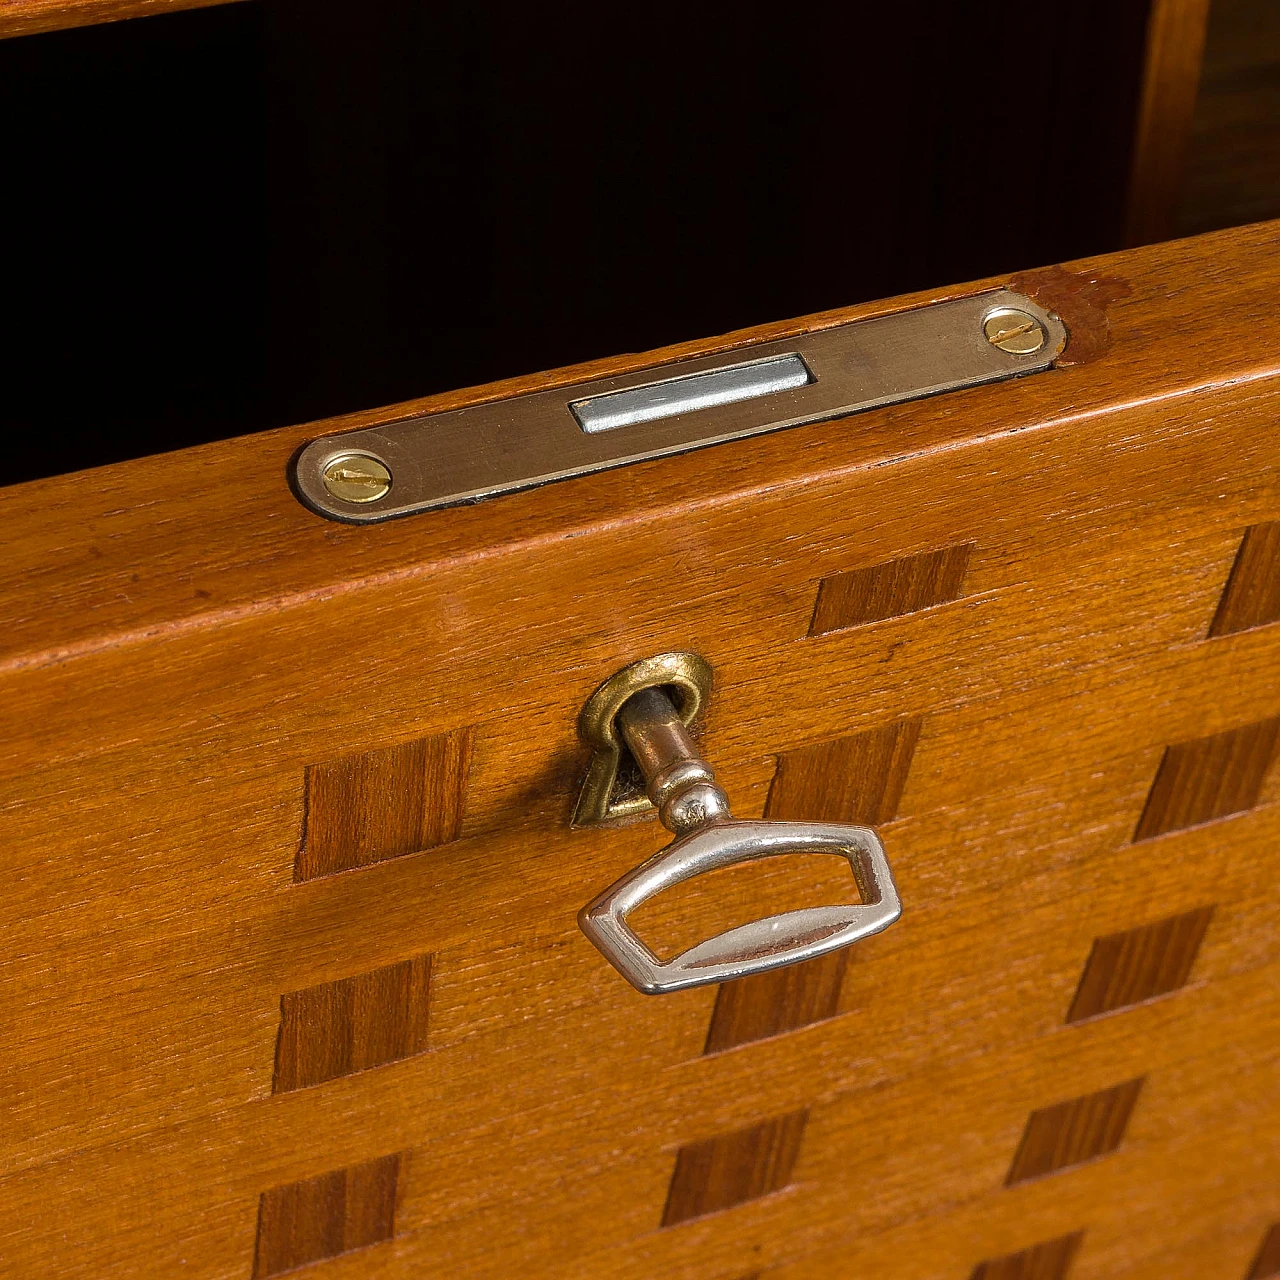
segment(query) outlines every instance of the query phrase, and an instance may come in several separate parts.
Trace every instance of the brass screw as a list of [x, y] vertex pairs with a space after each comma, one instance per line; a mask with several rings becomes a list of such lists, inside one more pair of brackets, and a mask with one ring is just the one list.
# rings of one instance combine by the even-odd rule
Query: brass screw
[[1043, 326], [1035, 317], [1024, 311], [1008, 308], [1002, 308], [990, 313], [984, 320], [984, 333], [990, 344], [1010, 354], [1027, 355], [1040, 350], [1047, 340], [1047, 334]]
[[353, 503], [366, 503], [378, 500], [389, 492], [392, 482], [391, 472], [382, 462], [368, 454], [348, 453], [333, 458], [324, 466], [323, 479], [326, 490], [334, 498]]

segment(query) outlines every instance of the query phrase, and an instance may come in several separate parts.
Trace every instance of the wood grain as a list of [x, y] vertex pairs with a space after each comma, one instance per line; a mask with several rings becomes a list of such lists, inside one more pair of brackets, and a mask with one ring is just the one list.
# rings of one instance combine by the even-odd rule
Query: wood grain
[[1006, 1179], [1008, 1186], [1056, 1172], [1112, 1152], [1120, 1145], [1144, 1080], [1139, 1078], [1106, 1089], [1036, 1110], [1028, 1119], [1024, 1134]]
[[1147, 925], [1102, 937], [1095, 940], [1066, 1020], [1074, 1023], [1133, 1005], [1182, 988], [1188, 979], [1213, 914], [1213, 907], [1204, 907]]
[[1209, 0], [1152, 0], [1149, 12], [1142, 90], [1126, 204], [1125, 243], [1132, 246], [1169, 238], [1173, 234], [1174, 220], [1190, 138], [1209, 17]]
[[841, 987], [849, 954], [847, 950], [841, 950], [797, 965], [721, 984], [718, 991], [703, 1053], [712, 1054], [801, 1028], [834, 1016], [838, 1012]]
[[0, 0], [0, 38], [29, 35], [50, 31], [229, 3], [235, 0]]
[[1280, 51], [1280, 12], [1270, 0], [1213, 0], [1202, 72], [1175, 228], [1176, 235], [1184, 236], [1271, 219], [1280, 215]]
[[1265, 625], [1280, 620], [1280, 520], [1252, 526], [1246, 531], [1210, 628], [1209, 636], [1221, 636]]
[[767, 1120], [755, 1126], [682, 1147], [678, 1152], [661, 1224], [667, 1227], [739, 1205], [779, 1190], [789, 1184], [804, 1135], [808, 1112], [803, 1110]]
[[835, 574], [821, 580], [809, 629], [810, 636], [824, 635], [919, 611], [954, 600], [960, 595], [972, 548], [967, 543]]
[[426, 1050], [432, 957], [420, 956], [381, 969], [282, 995], [273, 1084], [273, 1092], [286, 1092], [407, 1058]]
[[392, 1155], [264, 1192], [260, 1199], [253, 1275], [257, 1279], [393, 1238], [400, 1155]]
[[1247, 1280], [1265, 1280], [1269, 1277], [1280, 1275], [1280, 1222], [1270, 1227], [1250, 1270]]
[[[437, 1274], [689, 1280], [762, 1271], [773, 1280], [821, 1280], [838, 1273], [969, 1276], [974, 1266], [1086, 1228], [1074, 1271], [1084, 1276], [1247, 1275], [1280, 1186], [1280, 914], [1273, 879], [1280, 820], [1274, 769], [1246, 813], [1130, 844], [1163, 751], [1280, 717], [1280, 628], [1205, 639], [1245, 528], [1275, 520], [1280, 496], [1274, 429], [1280, 394], [1277, 228], [1064, 267], [1066, 275], [1128, 282], [1107, 308], [1109, 345], [1088, 362], [1003, 384], [704, 451], [694, 492], [684, 459], [668, 459], [463, 509], [365, 529], [327, 524], [297, 508], [282, 482], [288, 458], [313, 426], [1, 492], [7, 573], [0, 576], [0, 799], [5, 821], [4, 949], [0, 1256], [14, 1273], [55, 1277], [250, 1274], [260, 1197], [403, 1151], [393, 1240], [324, 1263], [333, 1280]], [[791, 754], [918, 721], [914, 754], [892, 805], [881, 788], [839, 803], [878, 810], [905, 908], [901, 922], [850, 952], [833, 1018], [705, 1055], [717, 993], [704, 989], [655, 1000], [633, 993], [576, 929], [581, 904], [667, 841], [653, 822], [583, 832], [568, 823], [586, 755], [573, 723], [590, 690], [628, 660], [680, 646], [704, 652], [717, 672], [702, 741], [742, 815], [809, 801], [774, 769]], [[294, 881], [308, 767], [446, 735], [473, 725], [467, 794], [454, 841], [347, 873]], [[431, 954], [431, 1050], [305, 1088], [272, 1092], [282, 998]], [[1093, 942], [1204, 908], [1216, 904], [1189, 983], [1174, 997], [1064, 1026]], [[659, 1230], [679, 1153], [801, 1112], [808, 1117], [787, 1190]], [[951, 605], [808, 638], [818, 584], [835, 573], [971, 544], [964, 595]], [[1125, 1140], [1105, 1159], [1002, 1186], [1030, 1115], [1145, 1079]], [[733, 902], [766, 915], [781, 882], [769, 872]], [[224, 482], [230, 465], [282, 479], [247, 498]], [[682, 924], [700, 930], [724, 904], [710, 891], [690, 899]], [[562, 373], [452, 397], [455, 404], [567, 379]], [[599, 374], [663, 366], [671, 352], [608, 363]], [[334, 652], [361, 696], [333, 698]], [[776, 337], [875, 308], [771, 328]], [[743, 334], [701, 348], [750, 350]], [[676, 1199], [700, 1201], [711, 1173]]]
[[895, 819], [921, 730], [921, 719], [912, 718], [843, 738], [796, 748], [779, 756], [777, 773], [771, 786], [765, 814], [767, 818], [878, 825]]
[[1124, 278], [1099, 271], [1075, 272], [1057, 265], [1020, 272], [1011, 279], [1009, 288], [1026, 295], [1053, 310], [1068, 327], [1070, 338], [1067, 348], [1055, 362], [1055, 368], [1068, 368], [1091, 363], [1103, 357], [1111, 346], [1112, 336], [1108, 312], [1112, 305], [1130, 295], [1132, 285]]
[[1134, 836], [1135, 842], [1247, 811], [1257, 803], [1280, 737], [1280, 719], [1271, 719], [1206, 737], [1172, 745], [1166, 748]]
[[969, 1280], [1066, 1280], [1073, 1261], [1083, 1239], [1084, 1232], [1074, 1233], [1038, 1243], [1018, 1252], [981, 1262], [975, 1268]]
[[[842, 739], [794, 749], [780, 756], [765, 810], [766, 818], [879, 824], [895, 819], [922, 723], [914, 718]], [[720, 985], [703, 1052], [712, 1053], [800, 1028], [836, 1014], [848, 954], [843, 951], [796, 966]]]
[[305, 825], [293, 875], [298, 882], [329, 875], [448, 843], [458, 837], [465, 806], [472, 731], [462, 729], [307, 767]]

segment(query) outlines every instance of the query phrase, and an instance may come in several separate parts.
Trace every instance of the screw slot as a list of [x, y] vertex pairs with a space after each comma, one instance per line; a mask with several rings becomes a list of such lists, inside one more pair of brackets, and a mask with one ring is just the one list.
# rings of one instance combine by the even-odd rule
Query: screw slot
[[372, 455], [361, 453], [345, 453], [331, 459], [324, 465], [323, 482], [328, 493], [333, 497], [343, 501], [362, 504], [375, 501], [385, 496], [391, 489], [392, 475], [386, 465]]
[[991, 345], [1010, 354], [1027, 355], [1037, 352], [1045, 345], [1048, 335], [1040, 321], [1026, 311], [1009, 308], [1001, 308], [991, 312], [984, 318], [983, 327], [984, 334]]

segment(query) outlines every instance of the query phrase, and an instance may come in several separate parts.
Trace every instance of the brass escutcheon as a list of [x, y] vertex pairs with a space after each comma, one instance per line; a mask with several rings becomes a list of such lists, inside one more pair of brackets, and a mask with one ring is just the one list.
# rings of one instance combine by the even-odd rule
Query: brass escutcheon
[[712, 666], [700, 655], [689, 652], [671, 652], [640, 660], [618, 671], [595, 690], [580, 713], [578, 724], [579, 736], [594, 750], [572, 820], [574, 828], [637, 816], [654, 810], [644, 791], [643, 778], [619, 777], [624, 748], [616, 724], [617, 715], [628, 699], [642, 690], [658, 687], [676, 690], [679, 716], [686, 726], [691, 726], [703, 711], [712, 687]]

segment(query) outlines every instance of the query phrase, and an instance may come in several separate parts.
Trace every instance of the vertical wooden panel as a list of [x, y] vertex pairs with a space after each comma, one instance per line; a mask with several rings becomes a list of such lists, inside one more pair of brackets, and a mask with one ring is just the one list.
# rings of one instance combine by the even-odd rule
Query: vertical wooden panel
[[1139, 841], [1252, 809], [1257, 802], [1266, 774], [1273, 760], [1280, 731], [1280, 719], [1272, 719], [1197, 740], [1172, 745], [1166, 748], [1133, 839]]
[[711, 1054], [793, 1030], [830, 1018], [837, 1012], [841, 986], [848, 958], [848, 949], [844, 949], [798, 964], [720, 985], [703, 1053]]
[[828, 576], [820, 582], [809, 634], [818, 636], [922, 610], [958, 598], [967, 569], [973, 544], [964, 544]]
[[664, 1227], [722, 1210], [776, 1191], [789, 1183], [805, 1129], [808, 1111], [799, 1111], [765, 1121], [757, 1126], [682, 1147], [679, 1151], [662, 1220]]
[[469, 728], [307, 767], [306, 776], [306, 816], [302, 843], [295, 862], [295, 881], [304, 881], [449, 843], [459, 835], [464, 806], [472, 736]]
[[1019, 1252], [979, 1263], [972, 1272], [970, 1280], [1065, 1280], [1083, 1237], [1083, 1231], [1039, 1243]]
[[1280, 1276], [1280, 1222], [1271, 1227], [1263, 1241], [1262, 1245], [1246, 1280], [1267, 1280], [1271, 1277]]
[[1205, 43], [1210, 0], [1150, 0], [1142, 91], [1127, 196], [1125, 243], [1129, 246], [1147, 244], [1170, 238], [1195, 107]]
[[1131, 930], [1096, 938], [1066, 1021], [1075, 1022], [1130, 1006], [1177, 989], [1185, 984], [1214, 911], [1211, 905]]
[[921, 718], [912, 718], [837, 740], [797, 748], [781, 755], [766, 807], [767, 818], [859, 823], [878, 825], [895, 819], [922, 725]]
[[420, 956], [375, 971], [286, 994], [282, 997], [273, 1091], [283, 1093], [415, 1055], [426, 1050], [431, 970], [431, 956]]
[[1024, 1134], [1006, 1180], [1006, 1186], [1049, 1174], [1108, 1153], [1119, 1146], [1143, 1083], [1141, 1077], [1110, 1088], [1034, 1111], [1028, 1119]]
[[258, 1280], [312, 1262], [393, 1238], [400, 1156], [396, 1154], [261, 1193], [253, 1276]]
[[1280, 620], [1280, 521], [1252, 526], [1246, 530], [1209, 631], [1211, 638], [1250, 629]]

